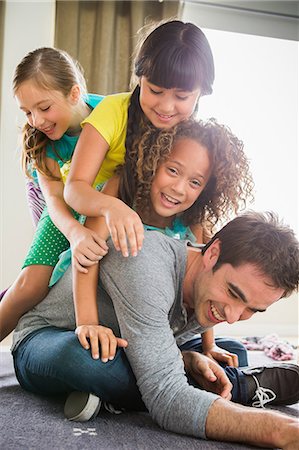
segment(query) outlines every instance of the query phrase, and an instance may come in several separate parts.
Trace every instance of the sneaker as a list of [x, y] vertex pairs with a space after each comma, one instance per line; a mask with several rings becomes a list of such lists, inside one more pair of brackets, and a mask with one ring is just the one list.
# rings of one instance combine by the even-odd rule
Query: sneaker
[[85, 422], [90, 420], [95, 417], [98, 413], [100, 409], [102, 403], [100, 398], [90, 393], [75, 391], [68, 396], [64, 408], [64, 414], [67, 419], [72, 421], [76, 421]]
[[271, 403], [271, 405], [288, 405], [293, 404], [299, 401], [299, 366], [295, 364], [277, 364], [279, 363], [266, 366], [243, 369], [240, 371], [246, 376], [247, 398], [247, 404], [257, 407], [264, 407], [266, 404]]
[[65, 404], [64, 409], [64, 414], [67, 419], [73, 421], [86, 422], [97, 416], [102, 405], [109, 413], [114, 414], [120, 414], [125, 410], [121, 409], [117, 409], [110, 403], [106, 402], [102, 402], [100, 398], [93, 394], [84, 392], [74, 391], [68, 397]]

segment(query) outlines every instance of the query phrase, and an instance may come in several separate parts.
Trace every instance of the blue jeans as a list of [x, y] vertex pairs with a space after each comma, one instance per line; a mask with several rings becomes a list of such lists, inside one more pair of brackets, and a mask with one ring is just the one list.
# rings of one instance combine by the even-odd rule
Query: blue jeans
[[[244, 367], [248, 366], [248, 356], [246, 348], [242, 343], [234, 339], [226, 337], [216, 337], [215, 340], [216, 345], [232, 353], [237, 354], [239, 363], [239, 367]], [[203, 353], [202, 345], [202, 341], [201, 337], [196, 337], [184, 344], [179, 348], [182, 350], [191, 350], [196, 351], [200, 353]]]
[[[141, 411], [146, 409], [137, 386], [135, 377], [123, 349], [118, 349], [114, 360], [104, 363], [100, 360], [94, 360], [91, 356], [90, 351], [83, 348], [74, 332], [54, 327], [47, 327], [31, 333], [19, 346], [13, 353], [15, 370], [18, 381], [23, 388], [37, 394], [48, 395], [67, 394], [73, 391], [81, 391], [94, 393], [104, 401], [112, 403], [115, 407]], [[226, 373], [233, 385], [233, 401], [244, 403], [246, 398], [246, 392], [245, 377], [239, 369], [231, 368], [225, 368]]]

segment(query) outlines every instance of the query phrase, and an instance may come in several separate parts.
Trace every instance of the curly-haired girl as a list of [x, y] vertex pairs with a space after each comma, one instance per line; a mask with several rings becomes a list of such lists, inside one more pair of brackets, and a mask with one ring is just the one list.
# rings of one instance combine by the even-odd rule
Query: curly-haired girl
[[[205, 122], [190, 120], [179, 123], [174, 128], [159, 130], [149, 124], [140, 142], [134, 145], [131, 151], [136, 162], [135, 170], [131, 171], [131, 164], [126, 164], [118, 169], [118, 176], [108, 181], [105, 188], [109, 194], [115, 195], [118, 189], [118, 196], [136, 210], [143, 222], [146, 230], [158, 230], [175, 238], [201, 242], [209, 240], [207, 236], [203, 237], [203, 228], [211, 235], [219, 222], [228, 221], [231, 216], [235, 215], [251, 196], [253, 184], [248, 161], [243, 149], [243, 144], [226, 126], [218, 124], [214, 118]], [[73, 266], [74, 282], [73, 288], [77, 325], [76, 332], [81, 343], [86, 348], [90, 347], [94, 358], [99, 358], [99, 341], [101, 345], [101, 360], [113, 359], [117, 342], [107, 329], [99, 325], [96, 301], [96, 289], [98, 273], [98, 266], [90, 266], [87, 274], [80, 273]], [[202, 347], [205, 354], [227, 364], [238, 366], [237, 356], [216, 346], [212, 329], [203, 335]], [[104, 218], [87, 218], [88, 226], [99, 234], [105, 240], [109, 235]], [[51, 278], [57, 280], [69, 265], [70, 255], [69, 251], [61, 259]], [[126, 181], [132, 177], [134, 188], [129, 199], [127, 196]]]
[[[200, 192], [197, 191], [197, 197], [190, 207], [183, 210], [181, 201], [174, 202], [172, 209], [169, 204], [169, 217], [165, 210], [162, 214], [164, 223], [172, 227], [179, 217], [179, 222], [193, 230], [199, 242], [202, 238], [197, 234], [204, 223], [209, 232], [213, 232], [218, 221], [228, 221], [245, 203], [251, 194], [253, 186], [248, 160], [243, 150], [243, 143], [226, 126], [218, 124], [214, 118], [207, 121], [195, 121], [190, 119], [169, 130], [158, 130], [149, 126], [141, 141], [133, 147], [131, 153], [136, 161], [136, 169], [132, 173], [128, 164], [121, 168], [119, 195], [126, 203], [135, 208], [142, 219], [143, 223], [152, 224], [155, 216], [155, 207], [153, 203], [153, 190], [157, 182], [157, 178], [168, 163], [179, 143], [186, 152], [191, 141], [199, 144], [206, 149], [209, 158], [210, 172], [208, 180], [200, 182]], [[126, 181], [130, 178], [135, 178], [135, 190], [130, 190], [130, 198], [127, 194]], [[179, 176], [177, 168], [172, 170], [174, 179]], [[194, 167], [194, 161], [190, 159], [190, 168]], [[178, 212], [174, 211], [177, 205]]]

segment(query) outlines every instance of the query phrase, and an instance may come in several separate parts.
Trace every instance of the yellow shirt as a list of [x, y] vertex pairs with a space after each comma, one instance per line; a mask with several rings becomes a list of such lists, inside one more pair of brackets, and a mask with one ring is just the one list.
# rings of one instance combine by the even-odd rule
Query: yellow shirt
[[[99, 132], [109, 145], [109, 149], [102, 164], [94, 183], [95, 186], [106, 181], [112, 177], [117, 166], [124, 163], [125, 149], [125, 143], [127, 128], [128, 111], [131, 95], [131, 93], [120, 93], [118, 94], [108, 95], [97, 105], [91, 113], [81, 124], [83, 128], [85, 123], [89, 123]], [[70, 164], [66, 163], [61, 170], [62, 175], [65, 180], [70, 168]]]

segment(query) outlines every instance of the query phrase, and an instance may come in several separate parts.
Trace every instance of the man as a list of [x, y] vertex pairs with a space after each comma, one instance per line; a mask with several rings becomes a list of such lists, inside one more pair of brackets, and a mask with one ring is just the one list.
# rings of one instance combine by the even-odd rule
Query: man
[[[274, 365], [270, 368], [248, 369], [222, 368], [198, 353], [192, 343], [192, 336], [225, 320], [229, 323], [249, 319], [255, 312], [263, 312], [272, 304], [298, 288], [299, 257], [298, 242], [290, 229], [279, 224], [273, 214], [248, 213], [235, 219], [222, 229], [203, 250], [189, 246], [184, 242], [169, 238], [158, 232], [147, 232], [142, 250], [137, 257], [124, 258], [110, 246], [110, 251], [101, 263], [99, 290], [99, 314], [101, 323], [112, 328], [115, 334], [126, 339], [128, 343], [126, 350], [118, 349], [115, 358], [107, 363], [93, 359], [88, 351], [82, 347], [73, 331], [75, 327], [74, 309], [72, 303], [70, 271], [51, 291], [45, 300], [21, 319], [14, 335], [13, 353], [18, 380], [25, 389], [42, 394], [78, 392], [68, 399], [65, 411], [68, 418], [86, 420], [99, 409], [99, 398], [120, 408], [144, 409], [144, 404], [154, 420], [165, 429], [204, 438], [245, 442], [262, 446], [278, 447], [290, 450], [295, 449], [299, 438], [298, 420], [274, 412], [243, 407], [226, 399], [250, 405], [260, 393], [268, 393], [268, 400], [275, 404], [290, 404], [299, 400], [299, 368], [295, 365]], [[95, 395], [81, 394], [77, 391], [91, 392]], [[227, 385], [226, 374], [232, 385]]]

